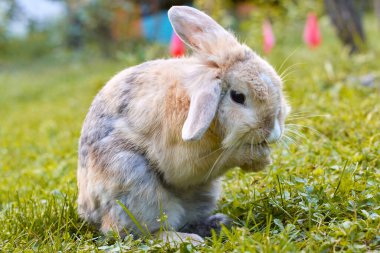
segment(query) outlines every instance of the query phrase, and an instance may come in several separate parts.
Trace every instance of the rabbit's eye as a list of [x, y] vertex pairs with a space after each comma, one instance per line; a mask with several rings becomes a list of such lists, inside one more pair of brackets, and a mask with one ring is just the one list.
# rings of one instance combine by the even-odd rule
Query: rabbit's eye
[[233, 101], [240, 104], [244, 104], [245, 100], [245, 95], [234, 90], [231, 90], [230, 92], [230, 96]]

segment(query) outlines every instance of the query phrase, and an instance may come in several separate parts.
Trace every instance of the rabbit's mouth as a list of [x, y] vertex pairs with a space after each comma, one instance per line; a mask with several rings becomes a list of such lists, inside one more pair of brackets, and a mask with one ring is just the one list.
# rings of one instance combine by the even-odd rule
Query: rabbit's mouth
[[241, 164], [239, 167], [245, 171], [247, 172], [251, 172], [263, 170], [266, 166], [270, 165], [272, 161], [269, 155], [266, 156], [262, 157], [261, 156], [258, 160], [257, 158], [255, 159], [245, 161], [245, 163]]
[[252, 161], [256, 161], [269, 160], [269, 157], [271, 153], [271, 149], [269, 145], [266, 141], [263, 141], [263, 142], [252, 144], [253, 143], [243, 145], [243, 147], [249, 155], [249, 160]]
[[[264, 142], [259, 143], [254, 145], [253, 149], [258, 149], [257, 152], [256, 156], [255, 158], [255, 154], [252, 155], [254, 155], [253, 160], [261, 160], [262, 157], [266, 157], [270, 155], [271, 151], [271, 149], [268, 143], [264, 141]], [[258, 158], [257, 156], [258, 154], [259, 156]], [[256, 152], [252, 152], [254, 153]]]
[[269, 144], [265, 141], [263, 141], [259, 143], [248, 143], [244, 144], [244, 147], [248, 148], [257, 149], [261, 149], [268, 150], [270, 153], [270, 148]]

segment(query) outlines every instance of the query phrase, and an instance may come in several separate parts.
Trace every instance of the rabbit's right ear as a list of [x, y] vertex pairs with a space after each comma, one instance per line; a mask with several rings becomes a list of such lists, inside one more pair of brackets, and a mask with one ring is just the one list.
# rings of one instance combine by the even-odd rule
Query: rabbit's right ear
[[189, 46], [194, 50], [200, 52], [212, 54], [215, 49], [215, 42], [221, 39], [227, 42], [236, 43], [236, 39], [228, 32], [217, 23], [210, 17], [204, 13], [194, 8], [186, 6], [174, 6], [169, 9], [168, 13], [169, 19], [172, 25], [174, 30], [181, 40]]
[[193, 141], [200, 140], [209, 127], [215, 115], [218, 108], [219, 103], [221, 94], [221, 86], [219, 80], [214, 80], [202, 87], [192, 94], [190, 98], [190, 106], [187, 118], [182, 129], [182, 139], [185, 141]]

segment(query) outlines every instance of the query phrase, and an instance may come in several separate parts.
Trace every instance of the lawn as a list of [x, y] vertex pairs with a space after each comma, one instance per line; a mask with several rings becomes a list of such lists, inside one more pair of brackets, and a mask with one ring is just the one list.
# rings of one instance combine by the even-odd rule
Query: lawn
[[[173, 252], [254, 252], [296, 252], [367, 251], [380, 251], [380, 60], [379, 28], [375, 25], [375, 19], [371, 18], [367, 21], [368, 49], [364, 52], [350, 57], [337, 40], [326, 19], [321, 20], [324, 39], [322, 47], [310, 51], [301, 42], [302, 24], [286, 30], [289, 34], [298, 30], [298, 36], [282, 36], [273, 52], [267, 58], [285, 78], [285, 90], [294, 110], [288, 120], [288, 138], [274, 147], [273, 164], [261, 173], [244, 174], [237, 167], [226, 175], [223, 185], [223, 193], [218, 209], [235, 219], [235, 225], [230, 231], [224, 230], [220, 236], [214, 236], [206, 241], [206, 245], [196, 247], [186, 244], [171, 247], [152, 239], [141, 240], [128, 237], [123, 240], [110, 236], [103, 236], [79, 219], [76, 210], [76, 180], [77, 146], [81, 125], [92, 100], [96, 93], [113, 74], [124, 68], [166, 54], [154, 47], [118, 53], [117, 59], [109, 60], [89, 55], [72, 58], [56, 54], [28, 61], [0, 60], [0, 251], [9, 252], [33, 251], [52, 252], [142, 251]], [[249, 37], [240, 35], [252, 48], [259, 48], [261, 42]], [[371, 75], [375, 78], [372, 86], [361, 85], [360, 77]], [[285, 28], [278, 24], [274, 31], [280, 31]]]

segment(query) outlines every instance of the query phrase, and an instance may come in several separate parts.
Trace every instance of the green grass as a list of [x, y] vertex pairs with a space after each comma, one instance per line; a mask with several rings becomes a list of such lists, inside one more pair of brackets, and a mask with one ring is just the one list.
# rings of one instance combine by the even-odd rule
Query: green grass
[[[281, 144], [274, 148], [273, 163], [268, 170], [254, 174], [244, 174], [237, 168], [228, 173], [224, 180], [224, 192], [219, 203], [219, 210], [236, 219], [236, 226], [230, 231], [225, 230], [220, 237], [215, 236], [207, 240], [207, 245], [196, 248], [186, 244], [171, 247], [154, 240], [133, 240], [129, 236], [123, 241], [112, 236], [104, 237], [79, 219], [76, 213], [76, 178], [77, 144], [82, 123], [94, 95], [113, 74], [125, 67], [159, 55], [153, 47], [149, 51], [125, 52], [113, 61], [89, 57], [73, 60], [62, 60], [52, 57], [32, 62], [1, 62], [0, 81], [0, 251], [11, 252], [32, 251], [55, 252], [139, 251], [202, 252], [268, 252], [303, 251], [307, 252], [360, 251], [380, 251], [380, 60], [380, 46], [376, 40], [380, 35], [379, 31], [374, 25], [368, 25], [369, 51], [350, 57], [342, 48], [327, 24], [327, 20], [322, 20], [324, 43], [320, 48], [310, 51], [299, 42], [300, 38], [283, 35], [278, 39], [279, 43], [267, 60], [279, 68], [286, 57], [290, 56], [282, 69], [291, 68], [284, 86], [293, 108], [293, 114], [288, 121], [292, 129], [297, 128], [298, 134], [289, 133], [296, 143]], [[356, 78], [370, 73], [377, 77], [374, 87], [363, 87]], [[300, 34], [301, 24], [286, 31]], [[259, 47], [256, 40], [245, 38], [252, 47]], [[279, 33], [284, 28], [279, 25], [274, 28]]]

